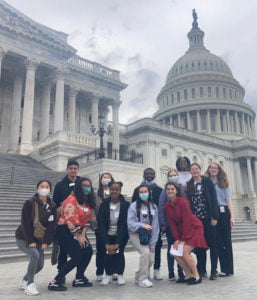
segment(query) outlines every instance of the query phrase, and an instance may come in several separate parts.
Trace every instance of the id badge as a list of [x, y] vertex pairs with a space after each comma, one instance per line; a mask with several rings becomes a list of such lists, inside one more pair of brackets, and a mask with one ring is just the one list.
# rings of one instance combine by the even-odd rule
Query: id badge
[[75, 184], [76, 183], [73, 182], [69, 183], [69, 187], [75, 186]]
[[225, 213], [225, 206], [220, 206], [220, 213]]

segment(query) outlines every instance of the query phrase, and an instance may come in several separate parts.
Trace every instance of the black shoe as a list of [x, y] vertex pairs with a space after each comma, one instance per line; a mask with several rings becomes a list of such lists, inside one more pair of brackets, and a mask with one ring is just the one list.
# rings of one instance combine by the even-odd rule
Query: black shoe
[[66, 291], [67, 289], [67, 287], [63, 286], [61, 283], [57, 282], [53, 282], [51, 281], [48, 286], [48, 290], [55, 291]]
[[93, 285], [93, 283], [89, 282], [87, 278], [85, 277], [86, 278], [78, 279], [73, 280], [72, 285], [74, 287], [92, 287]]
[[191, 279], [179, 278], [180, 279], [176, 280], [176, 283], [186, 283]]
[[187, 284], [189, 285], [193, 285], [198, 284], [202, 282], [202, 278], [200, 276], [198, 280], [196, 278], [192, 277], [193, 278], [188, 279]]
[[176, 278], [174, 273], [170, 273], [169, 276], [169, 280], [172, 281], [176, 281]]
[[218, 276], [217, 277], [217, 273], [213, 273], [215, 274], [211, 274], [209, 279], [212, 280], [217, 280]]

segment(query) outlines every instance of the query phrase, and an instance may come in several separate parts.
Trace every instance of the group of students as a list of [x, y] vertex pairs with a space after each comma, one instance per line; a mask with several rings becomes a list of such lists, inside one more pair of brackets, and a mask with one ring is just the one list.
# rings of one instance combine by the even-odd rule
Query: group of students
[[[41, 180], [37, 185], [37, 191], [33, 197], [25, 202], [22, 210], [21, 223], [15, 233], [17, 246], [30, 257], [27, 271], [21, 282], [21, 287], [27, 295], [35, 295], [39, 293], [34, 282], [34, 275], [42, 269], [44, 264], [44, 251], [54, 241], [53, 254], [58, 248], [57, 275], [49, 282], [48, 289], [52, 291], [66, 291], [66, 275], [76, 267], [76, 275], [72, 283], [72, 287], [92, 287], [92, 282], [84, 275], [93, 254], [93, 250], [86, 233], [90, 227], [95, 233], [96, 241], [96, 276], [101, 285], [106, 286], [113, 280], [117, 280], [118, 285], [127, 284], [124, 277], [125, 261], [124, 251], [129, 238], [133, 246], [140, 254], [138, 270], [135, 274], [135, 282], [141, 287], [149, 287], [153, 285], [150, 275], [150, 270], [153, 264], [154, 272], [154, 279], [158, 280], [162, 279], [160, 272], [162, 240], [162, 235], [166, 234], [168, 244], [167, 255], [169, 279], [178, 283], [198, 284], [206, 274], [206, 250], [210, 249], [211, 266], [210, 281], [233, 274], [233, 256], [231, 238], [231, 228], [234, 224], [233, 210], [229, 185], [226, 173], [218, 163], [211, 163], [206, 171], [205, 176], [201, 175], [201, 167], [196, 163], [190, 164], [188, 157], [180, 157], [176, 163], [176, 169], [169, 170], [167, 183], [163, 189], [155, 183], [155, 172], [152, 168], [148, 168], [144, 171], [142, 183], [134, 190], [131, 203], [127, 201], [121, 193], [123, 182], [115, 181], [110, 173], [103, 173], [99, 179], [99, 186], [96, 194], [89, 178], [78, 176], [79, 164], [75, 161], [69, 161], [67, 165], [67, 174], [55, 187], [52, 201], [49, 196], [52, 189], [51, 183], [47, 180]], [[176, 281], [174, 269], [174, 257], [178, 265], [178, 277]], [[220, 263], [221, 273], [217, 273], [218, 258]], [[193, 257], [192, 253], [197, 256], [197, 265]]]

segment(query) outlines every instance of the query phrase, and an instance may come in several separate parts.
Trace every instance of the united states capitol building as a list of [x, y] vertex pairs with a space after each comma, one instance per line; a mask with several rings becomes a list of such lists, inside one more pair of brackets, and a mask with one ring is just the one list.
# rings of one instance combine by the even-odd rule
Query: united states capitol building
[[[245, 207], [250, 207], [252, 215], [257, 216], [257, 143], [255, 129], [255, 113], [251, 107], [244, 102], [245, 90], [234, 77], [228, 65], [220, 58], [209, 51], [204, 44], [204, 33], [199, 27], [195, 13], [192, 28], [188, 33], [189, 47], [185, 54], [179, 58], [171, 68], [157, 98], [159, 108], [152, 118], [145, 118], [126, 125], [119, 124], [119, 108], [122, 103], [120, 92], [128, 86], [120, 80], [120, 72], [91, 61], [77, 55], [75, 49], [67, 43], [67, 34], [53, 30], [32, 20], [5, 2], [0, 0], [0, 64], [1, 68], [0, 95], [0, 152], [16, 153], [28, 155], [54, 170], [61, 171], [65, 169], [68, 158], [76, 157], [80, 163], [82, 175], [88, 174], [96, 183], [99, 172], [109, 171], [118, 179], [124, 181], [124, 189], [126, 194], [130, 195], [133, 189], [140, 181], [145, 167], [153, 167], [156, 171], [158, 184], [163, 185], [166, 180], [166, 173], [170, 167], [174, 167], [178, 156], [188, 156], [192, 162], [198, 162], [205, 171], [210, 162], [215, 161], [223, 165], [229, 176], [233, 193], [233, 198], [236, 217], [243, 217]], [[106, 158], [96, 160], [99, 146], [99, 135], [92, 135], [91, 128], [93, 124], [97, 129], [99, 116], [107, 123], [110, 111], [112, 116], [112, 134], [103, 136]]]

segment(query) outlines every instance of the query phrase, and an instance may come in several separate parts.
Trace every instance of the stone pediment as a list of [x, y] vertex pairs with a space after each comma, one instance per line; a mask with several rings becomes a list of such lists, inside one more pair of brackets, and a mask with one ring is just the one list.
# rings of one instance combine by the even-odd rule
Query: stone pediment
[[69, 45], [66, 40], [67, 38], [67, 34], [53, 30], [34, 21], [29, 18], [2, 0], [0, 0], [0, 27], [5, 31], [17, 34], [23, 36], [23, 37], [37, 42], [66, 53], [68, 58], [76, 53], [76, 49]]

